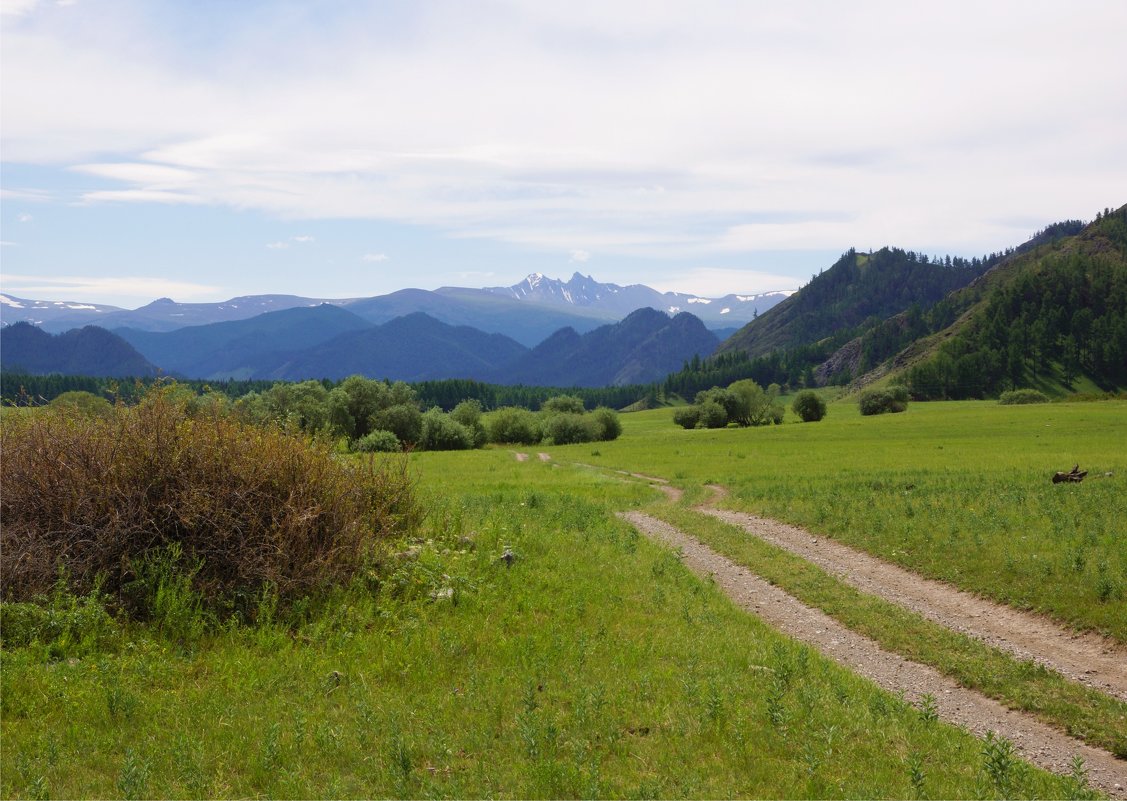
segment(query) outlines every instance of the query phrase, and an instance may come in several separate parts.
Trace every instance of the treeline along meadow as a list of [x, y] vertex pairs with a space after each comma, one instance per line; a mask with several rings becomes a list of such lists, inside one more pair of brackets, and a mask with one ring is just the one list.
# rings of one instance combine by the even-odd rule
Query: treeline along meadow
[[[603, 405], [588, 412], [585, 398], [570, 393], [547, 396], [549, 391], [539, 387], [537, 393], [519, 396], [526, 401], [539, 398], [536, 412], [524, 406], [498, 406], [486, 414], [482, 401], [463, 395], [448, 412], [406, 383], [381, 381], [354, 375], [338, 383], [317, 381], [255, 385], [237, 381], [245, 392], [234, 397], [218, 388], [196, 382], [179, 383], [165, 379], [160, 387], [144, 381], [102, 384], [102, 380], [45, 376], [7, 376], [5, 384], [29, 379], [33, 389], [50, 389], [53, 396], [49, 402], [20, 382], [13, 405], [66, 407], [85, 416], [103, 417], [114, 408], [105, 395], [110, 394], [119, 406], [133, 405], [126, 400], [141, 402], [157, 389], [177, 399], [190, 413], [233, 418], [247, 424], [272, 426], [330, 438], [352, 451], [455, 450], [478, 448], [489, 442], [531, 444], [541, 443], [565, 444], [616, 439], [621, 431], [616, 411]], [[464, 382], [436, 382], [444, 392], [456, 392]], [[504, 395], [493, 394], [494, 402]]]
[[[580, 397], [588, 410], [603, 406], [620, 409], [658, 393], [658, 385], [635, 385], [594, 388], [582, 387], [553, 387], [491, 384], [467, 379], [445, 379], [410, 384], [420, 404], [428, 408], [437, 406], [448, 412], [464, 400], [478, 400], [485, 411], [510, 406], [536, 410], [548, 399], [563, 394]], [[167, 378], [107, 378], [58, 374], [34, 375], [13, 371], [0, 372], [0, 403], [15, 406], [44, 405], [65, 392], [84, 391], [111, 400], [133, 404], [155, 383], [167, 382]], [[283, 382], [263, 380], [207, 380], [177, 379], [177, 383], [199, 394], [218, 392], [233, 401], [253, 392], [262, 393]], [[331, 392], [345, 381], [326, 380], [316, 381]]]

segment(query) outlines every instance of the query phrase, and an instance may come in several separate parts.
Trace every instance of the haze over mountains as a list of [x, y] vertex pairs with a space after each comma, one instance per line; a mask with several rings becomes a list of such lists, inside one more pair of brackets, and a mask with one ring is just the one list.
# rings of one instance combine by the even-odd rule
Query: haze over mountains
[[327, 303], [344, 308], [369, 322], [381, 323], [419, 311], [451, 325], [466, 325], [491, 333], [504, 333], [531, 348], [565, 325], [584, 333], [608, 322], [621, 320], [636, 309], [648, 307], [672, 313], [691, 311], [711, 328], [738, 328], [792, 293], [776, 292], [708, 298], [681, 293], [663, 293], [643, 285], [604, 284], [576, 272], [568, 282], [533, 274], [512, 287], [471, 288], [443, 287], [436, 290], [406, 289], [375, 297], [334, 299], [281, 295], [242, 296], [218, 303], [179, 303], [165, 297], [133, 310], [95, 304], [31, 300], [0, 294], [0, 315], [6, 324], [25, 320], [54, 333], [93, 324], [109, 329], [126, 327], [146, 331], [170, 331], [189, 326], [247, 319], [263, 313]]
[[[113, 333], [92, 325], [53, 336], [24, 321], [0, 329], [0, 341], [5, 369], [105, 376], [151, 375], [160, 370], [173, 376], [211, 380], [238, 379], [287, 380], [340, 379], [355, 373], [392, 380], [415, 381], [465, 378], [496, 383], [594, 387], [658, 381], [693, 357], [711, 355], [720, 341], [696, 318], [684, 312], [672, 318], [656, 309], [641, 308], [623, 320], [581, 334], [566, 326], [532, 350], [502, 334], [491, 334], [466, 326], [451, 326], [418, 311], [377, 326], [329, 303], [314, 307], [288, 309], [243, 320], [159, 332], [120, 329]], [[96, 372], [90, 373], [93, 352], [101, 353]]]
[[[457, 377], [496, 382], [588, 386], [657, 381], [692, 357], [710, 355], [721, 341], [698, 317], [708, 318], [726, 334], [788, 296], [786, 292], [707, 298], [681, 293], [663, 293], [642, 285], [604, 284], [576, 272], [567, 282], [534, 274], [512, 287], [407, 289], [376, 297], [326, 300], [288, 295], [245, 296], [218, 303], [178, 303], [165, 297], [134, 310], [74, 302], [44, 302], [2, 295], [4, 323], [30, 322], [47, 331], [63, 332], [94, 323], [125, 340], [113, 349], [123, 364], [189, 378], [298, 380], [344, 377], [353, 373], [410, 381]], [[9, 367], [50, 369], [50, 361], [28, 355], [16, 344], [27, 340], [27, 334], [5, 337], [4, 364]], [[72, 340], [94, 335], [75, 330]], [[59, 365], [58, 371], [77, 369], [71, 364]], [[36, 350], [46, 352], [43, 340]]]
[[[133, 311], [92, 308], [93, 304], [36, 302], [4, 297], [4, 323], [16, 316], [43, 318], [43, 326], [64, 327], [76, 314], [104, 322], [134, 321], [111, 332], [90, 326], [55, 338], [25, 322], [0, 329], [4, 369], [96, 375], [145, 375], [157, 369], [186, 378], [292, 380], [342, 378], [352, 373], [409, 381], [465, 377], [492, 383], [592, 387], [664, 382], [666, 392], [690, 396], [699, 389], [750, 376], [763, 385], [866, 384], [892, 374], [910, 386], [917, 397], [984, 397], [1012, 387], [1033, 386], [1055, 393], [1127, 386], [1127, 207], [1101, 212], [1091, 224], [1071, 220], [1048, 226], [1022, 245], [979, 258], [937, 258], [888, 246], [867, 254], [851, 249], [796, 293], [710, 299], [600, 283], [578, 274], [566, 282], [534, 274], [515, 286], [479, 289], [405, 290], [389, 295], [329, 303], [290, 296], [258, 296], [214, 304], [176, 304], [165, 299]], [[683, 304], [695, 312], [722, 304], [714, 312], [753, 318], [722, 342], [696, 315], [679, 310]], [[181, 321], [235, 316], [242, 317], [186, 327]]]

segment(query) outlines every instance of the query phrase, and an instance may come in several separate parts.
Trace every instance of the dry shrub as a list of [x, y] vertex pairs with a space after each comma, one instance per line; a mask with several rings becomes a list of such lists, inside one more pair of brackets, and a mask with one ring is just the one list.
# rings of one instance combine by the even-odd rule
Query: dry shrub
[[118, 406], [106, 419], [85, 417], [66, 410], [44, 409], [31, 414], [5, 417], [0, 435], [0, 550], [3, 562], [0, 583], [5, 600], [25, 600], [48, 592], [64, 570], [75, 592], [87, 592], [102, 575], [102, 591], [120, 598], [146, 562], [170, 550], [182, 555], [185, 572], [193, 573], [192, 586], [211, 606], [242, 607], [267, 587], [284, 601], [349, 579], [382, 540], [398, 535], [416, 524], [419, 513], [406, 461], [401, 458], [345, 463], [331, 453], [328, 444], [272, 428], [254, 427], [221, 415], [192, 417], [184, 400], [167, 388], [153, 390], [137, 407]]

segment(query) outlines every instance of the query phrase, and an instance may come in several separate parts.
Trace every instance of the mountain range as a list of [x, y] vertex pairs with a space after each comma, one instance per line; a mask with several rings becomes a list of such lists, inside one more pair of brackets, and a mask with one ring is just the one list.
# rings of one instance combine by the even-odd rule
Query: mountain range
[[164, 297], [134, 310], [81, 302], [37, 301], [0, 293], [0, 316], [5, 324], [26, 320], [54, 334], [92, 324], [108, 329], [127, 328], [143, 331], [166, 332], [197, 325], [244, 320], [264, 313], [328, 304], [340, 307], [371, 323], [381, 324], [418, 311], [451, 325], [463, 325], [507, 336], [531, 348], [561, 328], [570, 327], [581, 333], [620, 319], [639, 308], [648, 307], [674, 314], [690, 310], [709, 327], [729, 333], [786, 298], [788, 291], [709, 298], [673, 292], [663, 293], [646, 286], [605, 284], [577, 273], [565, 282], [534, 273], [515, 286], [483, 288], [442, 287], [436, 290], [407, 289], [374, 297], [331, 299], [284, 295], [241, 296], [219, 303], [180, 303]]
[[[326, 303], [290, 296], [255, 296], [218, 304], [177, 304], [163, 300], [131, 312], [75, 303], [44, 303], [3, 296], [5, 323], [19, 312], [61, 326], [72, 314], [95, 315], [102, 321], [142, 321], [111, 333], [90, 326], [55, 337], [24, 323], [0, 328], [4, 368], [106, 375], [143, 374], [158, 369], [188, 378], [336, 379], [351, 373], [414, 381], [457, 377], [503, 384], [571, 386], [619, 386], [664, 380], [664, 391], [690, 397], [699, 389], [743, 378], [795, 386], [846, 384], [854, 388], [890, 380], [907, 384], [916, 398], [990, 397], [1007, 388], [1031, 386], [1056, 394], [1127, 387], [1127, 207], [1101, 212], [1090, 225], [1073, 219], [1049, 226], [1019, 246], [978, 258], [938, 258], [890, 247], [864, 253], [852, 249], [796, 292], [759, 313], [751, 298], [751, 320], [722, 341], [696, 315], [677, 310], [688, 304], [695, 311], [735, 300], [678, 296], [643, 287], [602, 284], [578, 274], [565, 282], [535, 274], [513, 287], [401, 291], [378, 297]], [[244, 317], [186, 327], [181, 321], [225, 315]], [[621, 310], [634, 303], [643, 304], [623, 317]]]
[[673, 316], [648, 308], [639, 309], [622, 320], [581, 333], [570, 327], [560, 329], [532, 350], [510, 337], [465, 326], [453, 326], [417, 311], [378, 325], [330, 304], [268, 312], [252, 318], [157, 332], [123, 328], [113, 333], [92, 325], [54, 336], [24, 321], [0, 328], [0, 345], [5, 369], [104, 376], [153, 375], [159, 370], [174, 376], [209, 380], [240, 379], [287, 380], [340, 379], [352, 374], [407, 381], [465, 378], [496, 383], [565, 386], [602, 386], [657, 381], [689, 359], [712, 354], [720, 340], [687, 312]]

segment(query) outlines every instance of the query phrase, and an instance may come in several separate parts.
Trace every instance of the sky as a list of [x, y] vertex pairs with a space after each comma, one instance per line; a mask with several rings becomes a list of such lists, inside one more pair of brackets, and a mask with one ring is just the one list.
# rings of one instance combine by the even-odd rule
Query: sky
[[257, 0], [0, 0], [0, 290], [21, 298], [109, 303], [133, 309], [163, 295], [181, 301], [215, 301], [246, 294], [288, 293], [320, 298], [364, 297], [410, 287], [511, 285], [533, 272], [565, 278], [578, 271], [604, 281], [714, 296], [797, 288], [847, 250], [895, 246], [932, 254], [981, 255], [1018, 244], [1052, 221], [1084, 218], [1127, 202], [1127, 8], [1123, 0], [948, 2], [663, 2], [659, 0], [376, 0], [372, 2]]

